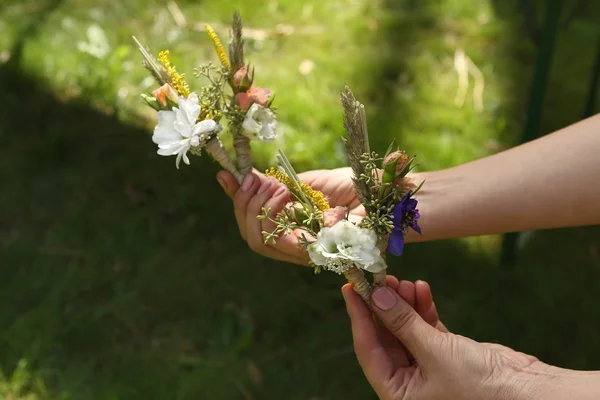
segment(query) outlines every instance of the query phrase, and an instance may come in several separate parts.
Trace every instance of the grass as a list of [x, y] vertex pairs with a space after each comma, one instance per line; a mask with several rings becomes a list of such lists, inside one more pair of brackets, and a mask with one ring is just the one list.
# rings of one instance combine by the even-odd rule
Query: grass
[[[0, 395], [6, 398], [77, 399], [361, 399], [374, 397], [355, 362], [345, 310], [339, 293], [340, 277], [269, 261], [252, 253], [239, 238], [231, 210], [213, 177], [217, 167], [206, 158], [192, 159], [192, 166], [176, 171], [173, 160], [157, 156], [148, 136], [152, 126], [151, 114], [139, 105], [137, 93], [150, 88], [129, 35], [135, 33], [155, 50], [169, 47], [180, 70], [191, 74], [193, 66], [212, 55], [209, 40], [193, 26], [199, 22], [226, 24], [234, 7], [241, 11], [249, 28], [274, 29], [278, 23], [296, 28], [296, 33], [249, 41], [248, 57], [257, 68], [257, 84], [275, 89], [286, 136], [276, 145], [255, 146], [258, 166], [269, 166], [278, 145], [285, 149], [299, 169], [345, 165], [338, 139], [342, 131], [338, 92], [347, 81], [366, 103], [375, 147], [382, 150], [392, 137], [418, 157], [422, 169], [442, 168], [477, 158], [516, 144], [520, 135], [535, 47], [520, 31], [521, 16], [509, 2], [419, 1], [286, 1], [178, 2], [189, 24], [178, 28], [167, 8], [161, 3], [67, 0], [60, 2], [12, 1], [0, 7], [0, 88], [4, 102], [0, 112], [0, 183], [0, 301], [4, 306], [0, 316]], [[600, 310], [595, 303], [600, 279], [600, 228], [592, 227], [534, 233], [524, 238], [517, 266], [509, 270], [498, 267], [497, 237], [415, 244], [390, 272], [406, 279], [430, 280], [442, 317], [452, 331], [483, 341], [496, 341], [533, 354], [550, 363], [570, 368], [598, 369]], [[544, 133], [581, 119], [599, 26], [585, 15], [598, 15], [588, 10], [579, 14], [562, 28], [544, 115]], [[457, 77], [452, 60], [457, 49], [463, 49], [486, 79], [482, 112], [474, 110], [471, 87], [463, 106], [456, 106]], [[82, 51], [99, 27], [106, 37], [106, 53], [95, 56]], [[298, 68], [307, 59], [315, 66], [306, 76]]]

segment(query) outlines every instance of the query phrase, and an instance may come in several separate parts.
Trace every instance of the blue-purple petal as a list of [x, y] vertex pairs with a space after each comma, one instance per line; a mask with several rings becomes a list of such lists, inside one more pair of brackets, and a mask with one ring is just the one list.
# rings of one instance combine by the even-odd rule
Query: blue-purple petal
[[420, 226], [415, 222], [411, 224], [411, 228], [421, 235], [422, 235], [422, 232]]
[[392, 232], [389, 239], [388, 244], [388, 251], [392, 254], [397, 256], [401, 256], [403, 251], [404, 245], [404, 237], [401, 232]]

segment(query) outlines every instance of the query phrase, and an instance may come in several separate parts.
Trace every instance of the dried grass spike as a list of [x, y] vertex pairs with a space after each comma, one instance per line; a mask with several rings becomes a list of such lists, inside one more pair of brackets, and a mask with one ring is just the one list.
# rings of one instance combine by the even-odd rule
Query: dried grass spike
[[240, 68], [245, 65], [244, 60], [244, 47], [245, 41], [243, 37], [243, 26], [241, 17], [238, 11], [236, 10], [233, 15], [232, 29], [230, 41], [229, 46], [230, 57], [231, 61], [231, 68], [232, 72], [236, 72]]
[[172, 77], [166, 70], [158, 61], [149, 51], [146, 47], [142, 45], [140, 41], [134, 36], [131, 36], [136, 43], [140, 52], [144, 58], [143, 62], [143, 66], [148, 70], [155, 79], [160, 86], [172, 82]]

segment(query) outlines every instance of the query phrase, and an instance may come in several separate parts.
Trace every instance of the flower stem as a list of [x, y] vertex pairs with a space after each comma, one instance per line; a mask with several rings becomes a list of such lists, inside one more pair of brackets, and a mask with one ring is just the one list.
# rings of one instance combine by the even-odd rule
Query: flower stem
[[373, 273], [373, 285], [377, 287], [378, 286], [386, 286], [386, 270], [384, 270], [379, 272]]
[[390, 235], [386, 235], [386, 236], [378, 238], [377, 246], [381, 253], [382, 259], [384, 260], [386, 267], [385, 269], [379, 272], [373, 273], [373, 286], [386, 286], [386, 277], [387, 265], [386, 254], [389, 236]]
[[244, 178], [244, 177], [236, 168], [225, 151], [221, 142], [219, 138], [215, 134], [206, 144], [206, 149], [207, 153], [211, 155], [223, 168], [231, 173], [236, 178], [237, 182], [241, 184]]
[[359, 294], [368, 306], [370, 303], [371, 286], [365, 277], [364, 273], [360, 268], [352, 267], [345, 272], [344, 271], [344, 275], [348, 281], [352, 286], [355, 292]]
[[252, 163], [251, 156], [251, 152], [250, 139], [240, 133], [239, 134], [239, 129], [233, 128], [231, 131], [233, 138], [233, 143], [236, 154], [238, 167], [241, 174], [245, 176], [251, 172], [253, 168]]

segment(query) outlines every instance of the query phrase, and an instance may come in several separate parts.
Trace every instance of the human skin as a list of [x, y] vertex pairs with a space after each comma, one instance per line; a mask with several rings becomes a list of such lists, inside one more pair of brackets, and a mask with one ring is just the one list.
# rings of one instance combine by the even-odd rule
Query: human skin
[[[418, 196], [422, 236], [410, 231], [405, 242], [426, 241], [528, 230], [535, 230], [600, 224], [600, 114], [592, 117], [531, 142], [491, 156], [444, 170], [411, 174], [411, 180], [425, 183]], [[272, 215], [281, 211], [289, 199], [279, 183], [256, 172], [247, 176], [240, 187], [230, 173], [221, 170], [216, 177], [228, 196], [233, 200], [236, 218], [242, 236], [253, 250], [267, 257], [303, 265], [308, 264], [308, 254], [298, 249], [296, 235], [282, 237], [274, 244], [264, 244], [262, 232], [274, 229], [272, 223], [256, 219], [262, 207], [271, 208]], [[300, 178], [309, 185], [327, 195], [332, 206], [350, 206], [351, 219], [360, 219], [365, 213], [357, 199], [351, 179], [352, 172], [348, 167], [330, 170], [315, 170], [300, 174]]]

